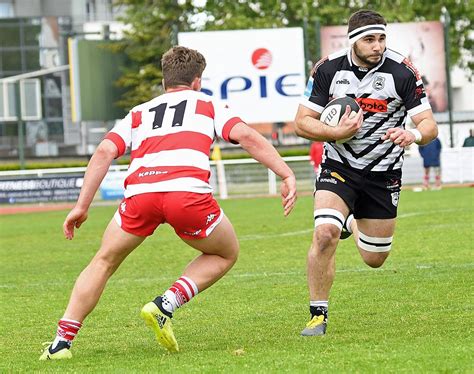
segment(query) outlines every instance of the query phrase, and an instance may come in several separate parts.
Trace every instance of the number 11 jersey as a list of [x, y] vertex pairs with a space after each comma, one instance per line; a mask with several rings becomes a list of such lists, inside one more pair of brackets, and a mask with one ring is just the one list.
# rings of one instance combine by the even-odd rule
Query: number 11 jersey
[[218, 137], [230, 143], [229, 134], [235, 124], [243, 121], [226, 106], [218, 103], [206, 94], [188, 89], [182, 89], [166, 93], [133, 108], [124, 119], [120, 120], [105, 137], [117, 146], [120, 156], [124, 154], [127, 148], [130, 148], [130, 163], [125, 182], [125, 197], [152, 192], [186, 191], [198, 193], [212, 193], [212, 188], [209, 183], [210, 171], [209, 155], [212, 143]]

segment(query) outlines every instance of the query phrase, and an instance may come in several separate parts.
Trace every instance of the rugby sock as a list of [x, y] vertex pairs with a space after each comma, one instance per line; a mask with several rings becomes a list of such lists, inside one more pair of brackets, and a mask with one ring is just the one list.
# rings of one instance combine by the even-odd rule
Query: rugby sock
[[189, 301], [198, 294], [198, 289], [196, 284], [189, 277], [181, 276], [162, 296], [155, 299], [155, 303], [160, 307], [160, 306], [166, 311], [171, 314], [177, 309]]
[[423, 187], [428, 188], [429, 186], [429, 175], [426, 175], [425, 173], [423, 180]]
[[328, 301], [326, 300], [319, 300], [315, 301], [310, 301], [310, 310], [311, 316], [312, 318], [316, 316], [324, 315], [324, 319], [326, 320], [328, 316]]
[[82, 324], [78, 321], [62, 318], [58, 323], [57, 333], [55, 339], [52, 344], [52, 349], [54, 349], [60, 341], [64, 341], [68, 342], [68, 345], [71, 346], [73, 340], [82, 326]]

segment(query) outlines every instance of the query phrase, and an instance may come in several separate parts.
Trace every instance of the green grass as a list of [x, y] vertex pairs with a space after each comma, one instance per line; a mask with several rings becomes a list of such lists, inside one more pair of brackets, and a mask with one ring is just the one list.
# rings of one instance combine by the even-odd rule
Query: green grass
[[351, 372], [368, 373], [473, 372], [473, 306], [474, 188], [455, 188], [439, 191], [416, 193], [403, 190], [392, 254], [381, 269], [370, 269], [362, 263], [352, 240], [341, 242], [337, 252], [337, 273], [331, 296], [328, 334], [322, 338], [305, 338], [298, 336], [308, 319], [308, 296], [305, 272], [305, 261], [312, 234], [312, 197], [300, 197], [293, 215], [284, 219], [277, 198], [247, 199], [222, 201], [221, 205], [234, 224], [241, 241], [241, 255], [235, 267], [218, 283], [198, 296], [176, 313], [173, 326], [182, 352], [171, 356], [155, 344], [152, 334], [138, 317], [142, 305], [161, 293], [180, 275], [183, 268], [197, 254], [182, 243], [167, 226], [162, 227], [127, 259], [110, 281], [98, 306], [86, 321], [73, 346], [73, 359], [65, 362], [39, 362], [40, 343], [53, 339], [57, 321], [62, 315], [75, 279], [99, 246], [102, 232], [116, 207], [96, 207], [91, 210], [89, 219], [71, 243], [62, 238], [61, 227], [66, 211], [0, 216], [0, 289], [1, 293], [0, 372], [145, 372], [202, 373]]

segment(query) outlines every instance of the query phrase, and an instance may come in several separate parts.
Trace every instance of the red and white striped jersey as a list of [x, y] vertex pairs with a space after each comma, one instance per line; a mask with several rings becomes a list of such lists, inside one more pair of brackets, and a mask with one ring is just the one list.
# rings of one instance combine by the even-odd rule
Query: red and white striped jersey
[[209, 183], [210, 171], [209, 157], [211, 146], [216, 136], [230, 143], [229, 134], [233, 126], [242, 121], [239, 117], [235, 116], [229, 108], [219, 104], [206, 94], [188, 89], [184, 89], [166, 93], [133, 108], [124, 119], [118, 122], [105, 138], [114, 142], [119, 151], [119, 156], [123, 155], [129, 146], [131, 159], [125, 183], [125, 197], [151, 192], [186, 191], [198, 193], [209, 193], [213, 190]]

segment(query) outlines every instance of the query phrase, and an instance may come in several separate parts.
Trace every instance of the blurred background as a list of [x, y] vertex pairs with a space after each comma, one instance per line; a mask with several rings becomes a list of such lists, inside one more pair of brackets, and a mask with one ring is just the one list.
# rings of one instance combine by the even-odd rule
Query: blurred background
[[[442, 144], [442, 179], [445, 184], [471, 183], [474, 179], [473, 148], [463, 146], [474, 128], [473, 39], [472, 23], [474, 12], [471, 1], [396, 1], [392, 2], [328, 0], [324, 2], [305, 0], [254, 1], [212, 0], [0, 0], [0, 203], [75, 200], [86, 163], [105, 133], [135, 105], [162, 93], [160, 62], [162, 54], [173, 45], [180, 44], [200, 50], [206, 57], [208, 65], [203, 77], [203, 91], [234, 108], [248, 124], [254, 127], [273, 143], [294, 169], [301, 184], [300, 189], [311, 191], [315, 172], [309, 162], [310, 142], [295, 135], [293, 120], [311, 68], [320, 58], [347, 45], [345, 26], [351, 13], [362, 8], [374, 9], [383, 14], [388, 23], [387, 46], [409, 57], [422, 74], [430, 101], [440, 128], [440, 140]], [[215, 189], [222, 196], [276, 193], [276, 179], [263, 168], [246, 159], [240, 148], [218, 141], [213, 164]], [[404, 168], [404, 184], [420, 185], [423, 177], [422, 162], [416, 145], [407, 150]], [[121, 194], [121, 177], [128, 159], [124, 156], [104, 184], [109, 186], [101, 197], [114, 199]], [[40, 185], [50, 192], [44, 194], [34, 190]], [[66, 186], [62, 192], [54, 189], [61, 185]]]

